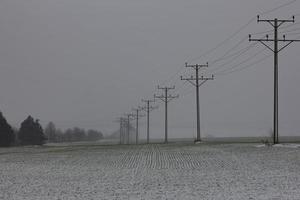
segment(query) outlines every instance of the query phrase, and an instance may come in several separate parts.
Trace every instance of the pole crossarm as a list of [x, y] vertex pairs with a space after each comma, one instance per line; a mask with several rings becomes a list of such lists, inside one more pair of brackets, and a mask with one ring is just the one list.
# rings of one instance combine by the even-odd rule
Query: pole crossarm
[[[193, 81], [197, 81], [197, 77], [194, 77], [192, 76], [188, 78], [186, 77], [182, 77], [181, 75], [181, 80], [184, 80], [189, 81], [192, 85], [197, 86]], [[214, 75], [211, 75], [211, 77], [206, 77], [202, 76], [198, 77], [198, 80], [206, 81], [210, 80], [214, 80]], [[198, 83], [198, 87], [199, 86], [203, 84], [201, 83], [199, 85]]]
[[188, 69], [188, 67], [196, 69], [197, 68], [199, 68], [208, 67], [208, 63], [204, 64], [205, 65], [193, 64], [189, 65], [188, 63], [185, 63], [185, 65]]
[[[132, 108], [132, 110], [136, 113], [145, 110], [141, 107], [137, 107], [139, 108]], [[144, 117], [145, 115], [140, 114], [137, 116], [140, 117]], [[136, 119], [137, 114], [134, 114], [133, 114]]]
[[128, 119], [124, 118], [127, 122], [129, 120], [130, 121], [135, 119], [135, 117], [134, 119], [135, 115], [131, 113], [126, 113], [124, 114], [127, 118]]
[[[259, 39], [255, 39], [251, 38], [251, 35], [249, 35], [249, 41], [257, 41], [264, 45], [265, 46], [274, 53], [274, 79], [273, 77], [274, 85], [274, 91], [273, 96], [274, 94], [273, 100], [274, 98], [273, 107], [273, 140], [274, 144], [280, 143], [279, 142], [279, 136], [278, 132], [279, 128], [279, 122], [278, 115], [279, 117], [278, 106], [278, 87], [278, 57], [278, 53], [294, 42], [300, 42], [300, 40], [287, 40], [285, 36], [286, 35], [283, 35], [283, 39], [279, 39], [278, 36], [278, 29], [282, 24], [287, 23], [293, 23], [295, 22], [295, 18], [293, 15], [291, 19], [284, 20], [275, 18], [275, 19], [270, 20], [266, 19], [261, 20], [258, 14], [257, 18], [257, 22], [266, 22], [270, 24], [274, 29], [274, 38], [270, 40], [268, 35], [266, 35], [266, 38]], [[272, 42], [274, 46], [273, 48], [266, 43]], [[279, 47], [278, 43], [284, 43], [283, 47]]]
[[196, 86], [196, 84], [192, 81], [193, 79], [192, 75], [190, 78], [185, 78], [181, 76], [181, 78], [180, 76], [181, 80], [183, 80], [187, 81], [193, 85], [194, 86]]
[[169, 87], [162, 87], [158, 86], [157, 88], [162, 90], [166, 93], [164, 94], [158, 95], [154, 94], [154, 99], [157, 99], [155, 98], [159, 99], [164, 102], [168, 102], [173, 99], [178, 98], [179, 98], [179, 95], [175, 95], [175, 96], [168, 94], [169, 90], [171, 90], [175, 89], [175, 86]]
[[284, 45], [284, 46], [277, 50], [277, 52], [280, 52], [281, 51], [291, 44], [291, 43], [296, 42], [300, 42], [300, 40], [295, 40], [297, 39], [291, 40], [289, 40], [285, 39], [285, 35], [283, 36], [284, 38], [282, 39], [276, 39], [278, 40], [273, 39], [269, 39], [267, 34], [265, 39], [253, 39], [250, 34], [249, 37], [249, 41], [257, 41], [261, 43], [265, 46], [270, 50], [273, 52], [274, 52], [274, 48], [273, 50], [268, 44], [267, 46], [266, 42], [286, 42], [288, 43]]
[[[154, 110], [159, 108], [159, 106], [149, 106], [149, 112], [153, 111]], [[147, 112], [147, 105], [146, 107], [142, 107], [142, 110]]]
[[154, 95], [154, 98], [157, 98], [164, 102], [166, 102], [166, 98], [168, 103], [169, 102], [174, 99], [177, 98], [179, 98], [179, 95], [174, 96], [170, 95], [167, 96], [167, 98], [163, 95], [157, 96], [159, 95]]
[[[292, 19], [283, 20], [275, 19], [271, 20], [265, 19], [260, 19], [260, 17], [261, 16], [257, 15], [257, 22], [268, 22], [269, 24], [275, 28], [276, 27], [280, 27], [283, 23], [290, 22], [294, 23], [295, 22], [295, 18], [296, 17], [292, 16]], [[275, 22], [276, 20], [278, 24], [279, 22], [279, 24], [276, 25]]]
[[141, 101], [147, 104], [142, 108], [146, 108], [145, 107], [147, 108], [148, 103], [150, 107], [152, 102], [153, 104], [155, 101], [155, 99], [145, 99], [147, 100], [143, 99]]

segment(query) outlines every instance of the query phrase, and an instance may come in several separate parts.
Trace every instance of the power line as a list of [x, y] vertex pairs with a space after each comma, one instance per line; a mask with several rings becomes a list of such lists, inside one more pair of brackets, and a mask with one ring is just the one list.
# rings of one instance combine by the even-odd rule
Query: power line
[[236, 55], [234, 55], [234, 57], [228, 61], [224, 63], [219, 65], [219, 66], [214, 67], [213, 70], [210, 70], [211, 73], [216, 71], [231, 63], [237, 59], [239, 57], [243, 55], [255, 46], [254, 44], [252, 45], [251, 45], [247, 47], [236, 53]]
[[234, 46], [228, 50], [219, 58], [212, 61], [209, 61], [210, 64], [213, 64], [227, 58], [227, 54], [228, 54], [235, 49], [241, 44], [245, 41], [246, 37], [243, 38]]
[[277, 32], [280, 33], [288, 33], [300, 30], [300, 27], [299, 27], [292, 29], [283, 31], [281, 32]]
[[220, 73], [222, 73], [226, 71], [231, 70], [237, 67], [238, 67], [243, 64], [249, 61], [254, 58], [260, 54], [267, 49], [265, 48], [263, 48], [263, 49], [257, 52], [252, 56], [246, 59], [235, 65], [234, 65], [227, 69], [221, 70], [223, 71], [215, 72], [216, 76], [217, 75]]
[[187, 83], [189, 81], [180, 82], [182, 83], [180, 86], [176, 87], [174, 91], [172, 92], [174, 93], [178, 93], [178, 91], [179, 91], [184, 88], [184, 87]]
[[214, 47], [197, 57], [193, 59], [190, 60], [190, 62], [192, 62], [201, 58], [213, 52], [217, 49], [222, 46], [228, 41], [232, 39], [234, 37], [244, 29], [252, 22], [256, 19], [255, 18], [251, 18], [246, 24], [241, 27], [235, 32], [228, 37], [224, 40], [218, 44]]
[[[284, 29], [295, 26], [296, 25], [300, 24], [300, 22], [295, 23], [284, 26], [278, 28], [281, 30]], [[272, 29], [272, 31], [273, 31], [273, 30]]]
[[273, 55], [269, 55], [264, 57], [263, 58], [252, 63], [243, 67], [239, 68], [229, 71], [227, 71], [220, 73], [216, 74], [220, 76], [230, 74], [236, 72], [241, 71], [247, 68], [254, 66], [259, 63], [263, 61], [272, 56]]
[[259, 13], [259, 15], [263, 15], [268, 14], [275, 11], [279, 9], [290, 5], [296, 2], [298, 0], [293, 0], [291, 1], [290, 1], [279, 6], [269, 10]]
[[[228, 41], [230, 40], [243, 30], [250, 24], [255, 20], [255, 16], [248, 21], [248, 22], [237, 29], [237, 30], [215, 46], [202, 54], [200, 56], [193, 58], [190, 60], [188, 59], [189, 62], [192, 62], [201, 58], [213, 52], [217, 49], [222, 46]], [[268, 14], [282, 8], [290, 5], [296, 2], [298, 0], [293, 0], [286, 3], [284, 3], [276, 7], [269, 10], [264, 11], [260, 12], [260, 15], [263, 15]], [[169, 81], [179, 74], [184, 68], [185, 67], [181, 65], [174, 74], [169, 77], [169, 78], [162, 82], [162, 86], [170, 82]], [[229, 50], [226, 54], [230, 52], [232, 50]], [[280, 0], [279, 2], [281, 2]]]
[[300, 33], [300, 32], [296, 32], [298, 33], [291, 33], [288, 35], [299, 35]]
[[[229, 53], [233, 51], [236, 49], [243, 43], [244, 39], [243, 37], [236, 45], [235, 45], [229, 49], [219, 58], [210, 62], [213, 64], [230, 58], [235, 57], [234, 58], [222, 65], [218, 66], [214, 69], [214, 71], [229, 64], [242, 55], [253, 47], [252, 45], [232, 54]], [[243, 25], [236, 31], [228, 37], [219, 43], [214, 47], [205, 52], [199, 56], [190, 60], [193, 61], [199, 59], [213, 52], [217, 49], [225, 44], [233, 38], [255, 20], [252, 17], [247, 23]], [[292, 4], [296, 2], [296, 0], [293, 0], [288, 2], [269, 10], [262, 12], [259, 14], [264, 15], [270, 13], [287, 6]], [[169, 78], [163, 82], [164, 84], [168, 82], [178, 75], [183, 69], [183, 66], [179, 66], [181, 67]], [[240, 63], [230, 68], [228, 73], [231, 73], [235, 71], [238, 71], [245, 68], [245, 67], [237, 69], [233, 69], [248, 61], [248, 58], [247, 60]], [[149, 142], [149, 107], [148, 109], [148, 119], [147, 134], [148, 144]], [[221, 74], [219, 75], [226, 73], [227, 69], [217, 73]], [[181, 86], [181, 87], [177, 89], [177, 91], [185, 86], [185, 81]], [[266, 31], [259, 33], [254, 33], [257, 34], [268, 33], [271, 31]], [[291, 25], [289, 26], [281, 27], [281, 29], [285, 29], [291, 26], [293, 26]], [[293, 33], [294, 29], [291, 34], [296, 34], [298, 33]], [[176, 79], [176, 83], [180, 79]], [[295, 23], [294, 25], [298, 24], [299, 23]], [[246, 66], [247, 67], [250, 65]]]

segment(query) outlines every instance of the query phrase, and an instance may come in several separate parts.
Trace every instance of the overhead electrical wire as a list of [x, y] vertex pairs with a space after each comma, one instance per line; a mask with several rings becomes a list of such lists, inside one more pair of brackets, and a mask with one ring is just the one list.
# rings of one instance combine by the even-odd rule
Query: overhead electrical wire
[[[230, 40], [243, 30], [254, 21], [256, 20], [256, 17], [252, 17], [247, 23], [243, 25], [239, 28], [235, 32], [212, 48], [202, 54], [201, 55], [190, 60], [188, 60], [188, 62], [192, 62], [201, 58], [213, 52], [217, 49], [222, 46], [228, 41]], [[265, 15], [275, 11], [282, 8], [290, 5], [296, 2], [297, 2], [297, 0], [293, 0], [278, 6], [272, 9], [264, 11], [259, 13], [259, 15]], [[184, 66], [180, 66], [176, 72], [171, 77], [164, 81], [163, 80], [163, 85], [165, 84], [178, 75], [184, 68]], [[263, 32], [265, 33], [268, 33], [272, 31], [272, 30], [268, 31]], [[227, 54], [231, 51], [230, 50], [223, 55]], [[235, 45], [232, 49], [232, 50], [235, 49]], [[241, 41], [240, 41], [241, 43], [243, 42]], [[258, 34], [257, 32], [256, 34]]]
[[235, 65], [234, 65], [227, 69], [225, 69], [221, 71], [215, 73], [215, 75], [219, 75], [219, 74], [224, 72], [235, 68], [249, 61], [257, 56], [267, 49], [265, 46], [262, 50], [258, 51], [252, 56], [242, 61]]
[[272, 54], [268, 55], [259, 60], [256, 61], [250, 64], [240, 68], [235, 69], [231, 71], [220, 73], [218, 74], [219, 76], [226, 75], [236, 72], [241, 71], [247, 68], [254, 66], [259, 63], [263, 61], [272, 56]]
[[[234, 53], [229, 54], [241, 45], [247, 37], [244, 37], [235, 45], [229, 49], [220, 57], [214, 60], [210, 61], [212, 65], [213, 64], [217, 63], [224, 60], [234, 57], [234, 58], [228, 61], [224, 64], [220, 65], [213, 69], [215, 71], [229, 64], [249, 50], [254, 46], [252, 44]], [[252, 17], [247, 23], [243, 25], [239, 28], [234, 33], [230, 35], [222, 41], [212, 48], [198, 56], [187, 61], [192, 62], [210, 54], [225, 44], [233, 38], [251, 24], [256, 18]], [[238, 67], [243, 64], [249, 61], [265, 50], [266, 48], [258, 52], [254, 55], [239, 63], [233, 66], [228, 69], [225, 69], [216, 73], [216, 75], [223, 75], [228, 74], [245, 69], [261, 62], [271, 56], [271, 54], [261, 59], [243, 67], [239, 68]], [[266, 11], [260, 12], [259, 15], [265, 15], [297, 2], [297, 0], [293, 0]], [[167, 84], [181, 72], [186, 66], [181, 65], [174, 74], [164, 81], [163, 80], [163, 85]], [[177, 92], [183, 89], [187, 82], [188, 81], [184, 81], [175, 91]], [[300, 24], [300, 23], [296, 23], [286, 26], [280, 27], [280, 29], [284, 29]], [[272, 34], [272, 30], [268, 30], [270, 31], [266, 31], [258, 33], [254, 33], [253, 35], [265, 34], [268, 33]], [[187, 90], [183, 95], [184, 96], [191, 92], [192, 90]], [[292, 32], [299, 29], [293, 29], [290, 34], [299, 34]], [[178, 76], [174, 85], [177, 83]], [[299, 13], [294, 16], [300, 15]]]
[[248, 46], [240, 51], [236, 52], [234, 57], [228, 61], [216, 67], [209, 71], [211, 73], [212, 73], [221, 68], [222, 68], [227, 65], [235, 61], [236, 59], [244, 54], [254, 47], [255, 47], [255, 45], [259, 42], [254, 42], [256, 43], [253, 43]]

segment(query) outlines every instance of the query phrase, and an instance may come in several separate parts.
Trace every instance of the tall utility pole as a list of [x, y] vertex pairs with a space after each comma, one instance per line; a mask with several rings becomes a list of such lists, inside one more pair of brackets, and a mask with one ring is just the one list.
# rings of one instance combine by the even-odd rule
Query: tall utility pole
[[124, 143], [123, 144], [125, 143], [124, 139], [125, 139], [124, 133], [125, 123], [124, 123], [126, 119], [122, 117], [121, 117], [117, 119], [118, 120], [114, 122], [118, 122], [120, 125], [119, 129], [120, 143], [120, 144]]
[[[274, 53], [274, 101], [273, 122], [273, 140], [274, 144], [279, 144], [278, 123], [278, 73], [278, 53], [293, 42], [299, 42], [300, 40], [287, 40], [285, 39], [285, 35], [283, 35], [283, 39], [278, 39], [278, 29], [281, 25], [285, 23], [290, 22], [294, 23], [295, 21], [294, 15], [290, 21], [290, 19], [286, 20], [280, 20], [276, 18], [272, 20], [261, 20], [258, 14], [257, 18], [257, 22], [266, 22], [273, 26], [274, 30], [274, 39], [269, 39], [268, 35], [266, 35], [266, 38], [262, 39], [252, 39], [250, 34], [249, 37], [249, 41], [258, 41], [268, 48], [269, 49]], [[288, 42], [279, 48], [278, 46], [278, 42]], [[271, 42], [275, 43], [273, 48], [268, 45], [267, 46], [267, 42]]]
[[[199, 94], [199, 87], [207, 81], [209, 80], [213, 80], [214, 78], [213, 74], [212, 77], [207, 77], [199, 76], [199, 72], [200, 68], [207, 67], [208, 67], [208, 63], [204, 65], [197, 65], [199, 64], [192, 65], [188, 65], [186, 62], [186, 67], [193, 68], [195, 71], [196, 76], [194, 77], [192, 76], [188, 78], [183, 78], [181, 75], [181, 80], [185, 80], [189, 82], [194, 86], [196, 87], [196, 101], [197, 119], [197, 137], [196, 142], [200, 142], [201, 141], [200, 128], [200, 111]], [[202, 81], [200, 84], [199, 81]]]
[[164, 94], [160, 95], [161, 96], [155, 95], [154, 94], [154, 98], [157, 98], [161, 100], [165, 103], [165, 143], [168, 143], [168, 101], [169, 103], [172, 99], [177, 98], [180, 96], [178, 95], [176, 96], [168, 95], [168, 91], [172, 89], [175, 89], [175, 86], [171, 87], [162, 87], [158, 86], [158, 89], [160, 89], [164, 91]]
[[144, 109], [140, 107], [136, 108], [133, 108], [133, 109], [136, 113], [134, 116], [136, 120], [136, 144], [138, 144], [138, 140], [139, 130], [139, 125], [138, 127], [139, 123], [139, 117], [143, 117], [145, 115], [140, 115], [139, 112]]
[[126, 134], [127, 136], [127, 144], [130, 144], [129, 140], [130, 132], [130, 124], [131, 116], [132, 118], [133, 114], [126, 114], [127, 118], [128, 119], [125, 119], [127, 123], [126, 125], [127, 129], [126, 133], [127, 132], [127, 134]]
[[151, 111], [156, 108], [150, 105], [150, 104], [156, 101], [154, 100], [149, 100], [151, 99], [146, 100], [142, 99], [142, 102], [145, 102], [146, 104], [144, 108], [142, 109], [145, 109], [147, 113], [147, 144], [149, 144], [149, 135], [150, 137], [149, 132], [149, 115], [150, 111]]
[[122, 144], [123, 136], [123, 119], [124, 118], [120, 117], [120, 144]]

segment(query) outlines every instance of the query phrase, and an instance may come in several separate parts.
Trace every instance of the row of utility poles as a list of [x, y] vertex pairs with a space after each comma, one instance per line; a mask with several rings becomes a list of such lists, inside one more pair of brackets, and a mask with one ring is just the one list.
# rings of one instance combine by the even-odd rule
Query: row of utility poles
[[[275, 144], [279, 143], [278, 122], [279, 122], [278, 115], [278, 53], [294, 42], [299, 42], [300, 40], [287, 40], [284, 34], [281, 40], [278, 37], [278, 29], [282, 24], [287, 23], [294, 23], [295, 21], [294, 15], [291, 19], [284, 20], [275, 18], [271, 20], [261, 19], [257, 15], [257, 22], [266, 22], [270, 24], [274, 29], [274, 38], [270, 40], [267, 34], [265, 38], [259, 39], [253, 39], [249, 34], [249, 41], [257, 41], [261, 43], [274, 53], [274, 90], [273, 105], [274, 103], [273, 112], [273, 143]], [[164, 92], [160, 95], [154, 95], [154, 99], [143, 100], [141, 101], [147, 104], [143, 107], [139, 107], [135, 109], [136, 114], [127, 114], [127, 118], [121, 117], [120, 120], [120, 144], [125, 143], [125, 134], [127, 137], [127, 144], [129, 144], [130, 120], [136, 119], [136, 144], [138, 144], [138, 120], [141, 115], [139, 115], [139, 111], [146, 111], [147, 115], [147, 144], [149, 144], [149, 113], [156, 108], [151, 104], [155, 102], [155, 99], [159, 99], [165, 103], [165, 143], [168, 143], [168, 103], [172, 100], [179, 97], [179, 95], [172, 96], [174, 95], [169, 94], [169, 90], [175, 89], [175, 86], [171, 87], [162, 87], [158, 86], [158, 89]], [[191, 68], [195, 70], [195, 76], [185, 77], [180, 76], [181, 80], [190, 82], [196, 89], [196, 101], [197, 123], [197, 137], [196, 142], [201, 142], [200, 123], [200, 113], [199, 90], [200, 86], [207, 82], [209, 80], [214, 80], [214, 76], [208, 77], [200, 76], [199, 72], [201, 68], [208, 68], [208, 63], [201, 65], [198, 64], [190, 65], [186, 63], [186, 68]], [[270, 42], [273, 42], [273, 48], [267, 44]], [[279, 48], [279, 42], [284, 44]], [[126, 127], [126, 131], [124, 131]]]
[[[141, 107], [133, 108], [134, 114], [132, 113], [125, 114], [126, 117], [121, 117], [118, 121], [120, 124], [120, 131], [119, 129], [120, 135], [120, 144], [130, 144], [130, 130], [132, 127], [131, 123], [129, 122], [135, 119], [136, 121], [135, 134], [135, 143], [138, 144], [139, 142], [139, 118], [146, 116], [140, 114], [141, 111], [145, 111], [147, 114], [147, 144], [149, 144], [150, 132], [149, 126], [150, 122], [150, 112], [159, 107], [151, 105], [156, 101], [150, 99], [146, 100], [143, 99], [142, 102], [144, 102], [147, 104], [143, 107]], [[125, 143], [125, 138], [127, 139]]]
[[[147, 144], [151, 143], [150, 142], [150, 132], [149, 128], [150, 124], [150, 112], [158, 107], [153, 105], [155, 99], [159, 99], [164, 102], [165, 108], [165, 138], [164, 143], [168, 143], [168, 103], [174, 99], [179, 98], [179, 95], [173, 95], [169, 93], [170, 90], [174, 90], [176, 86], [168, 87], [164, 87], [158, 86], [157, 89], [162, 90], [162, 94], [158, 95], [154, 93], [154, 99], [146, 99], [148, 100], [141, 99], [145, 104], [145, 106], [133, 109], [135, 112], [135, 114], [129, 113], [131, 114], [126, 114], [126, 118], [122, 116], [119, 121], [120, 123], [120, 144], [125, 144], [125, 135], [127, 139], [127, 144], [129, 144], [130, 139], [130, 128], [131, 126], [130, 121], [136, 118], [136, 134], [135, 143], [138, 144], [139, 134], [139, 117], [143, 117], [145, 115], [140, 115], [140, 111], [145, 111], [147, 115]], [[196, 99], [197, 121], [197, 142], [201, 141], [200, 132], [200, 115], [199, 92], [199, 87], [209, 80], [213, 80], [215, 76], [207, 77], [200, 76], [199, 71], [200, 67], [208, 67], [208, 64], [204, 65], [190, 65], [186, 64], [186, 67], [191, 67], [195, 69], [196, 75], [195, 77], [193, 76], [186, 78], [181, 77], [181, 80], [186, 80], [193, 84], [196, 88]]]

